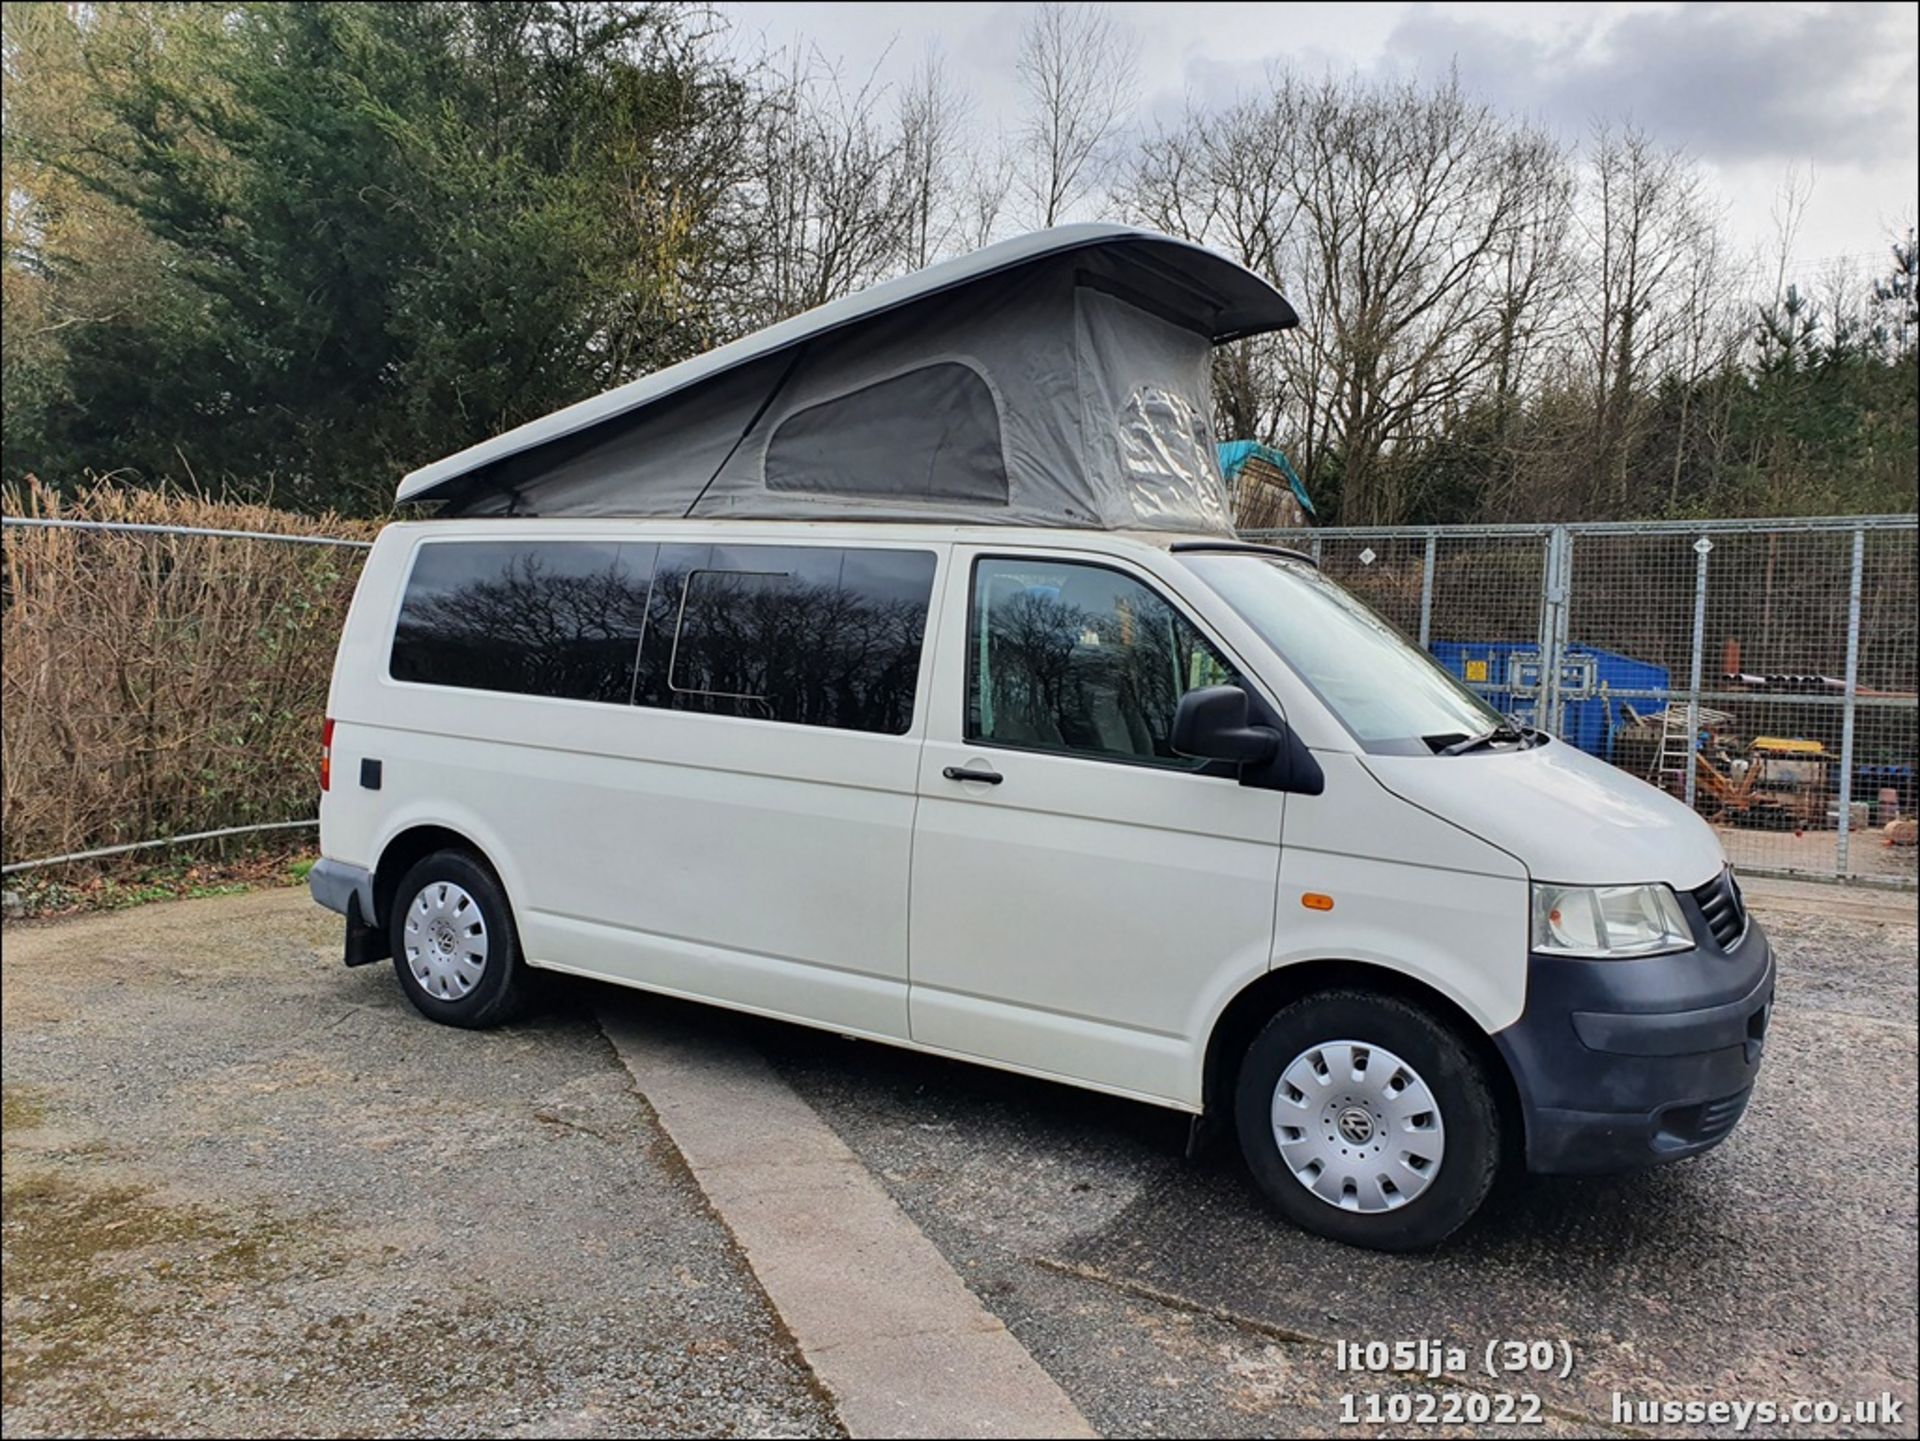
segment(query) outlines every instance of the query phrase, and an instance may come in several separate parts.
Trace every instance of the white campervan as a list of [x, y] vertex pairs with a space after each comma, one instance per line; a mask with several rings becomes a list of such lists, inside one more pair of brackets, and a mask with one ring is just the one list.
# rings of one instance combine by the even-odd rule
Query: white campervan
[[371, 552], [344, 631], [330, 695], [315, 898], [346, 915], [348, 964], [392, 957], [402, 987], [429, 1018], [478, 1027], [513, 1014], [530, 967], [572, 972], [1094, 1088], [1231, 1125], [1264, 1192], [1302, 1227], [1357, 1244], [1400, 1250], [1437, 1243], [1475, 1211], [1507, 1160], [1550, 1172], [1614, 1171], [1699, 1153], [1731, 1132], [1755, 1083], [1775, 972], [1711, 829], [1679, 802], [1541, 732], [1512, 725], [1298, 555], [1235, 539], [1206, 421], [1211, 346], [1295, 322], [1266, 282], [1207, 250], [1136, 231], [1085, 225], [1044, 232], [881, 286], [512, 432], [408, 476], [400, 499], [441, 502], [434, 519], [388, 526]]

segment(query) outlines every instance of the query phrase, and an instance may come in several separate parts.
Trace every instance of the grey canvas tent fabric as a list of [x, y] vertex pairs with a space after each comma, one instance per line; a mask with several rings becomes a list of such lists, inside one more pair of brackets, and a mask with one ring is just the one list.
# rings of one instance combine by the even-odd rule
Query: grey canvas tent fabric
[[1214, 532], [1230, 529], [1227, 495], [1209, 425], [1211, 347], [1222, 340], [1295, 324], [1292, 308], [1263, 280], [1211, 251], [1141, 231], [1077, 225], [1022, 238], [872, 289], [424, 468], [402, 482], [401, 500], [440, 500], [443, 514], [901, 519]]

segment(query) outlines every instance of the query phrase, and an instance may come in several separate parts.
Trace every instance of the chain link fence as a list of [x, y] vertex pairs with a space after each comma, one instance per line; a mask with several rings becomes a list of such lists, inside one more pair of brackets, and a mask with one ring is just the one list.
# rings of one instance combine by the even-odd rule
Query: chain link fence
[[1683, 798], [1715, 825], [1732, 860], [1747, 872], [1915, 885], [1916, 650], [1916, 517], [1890, 517], [1247, 532], [1304, 551], [1502, 712], [1531, 723]]
[[[1716, 826], [1734, 862], [1752, 872], [1914, 886], [1916, 804], [1916, 517], [1897, 517], [1247, 532], [1316, 555], [1322, 566], [1496, 706], [1685, 799]], [[320, 536], [8, 517], [6, 521], [4, 750], [6, 872], [201, 839], [309, 826], [319, 725], [336, 641], [367, 542]]]

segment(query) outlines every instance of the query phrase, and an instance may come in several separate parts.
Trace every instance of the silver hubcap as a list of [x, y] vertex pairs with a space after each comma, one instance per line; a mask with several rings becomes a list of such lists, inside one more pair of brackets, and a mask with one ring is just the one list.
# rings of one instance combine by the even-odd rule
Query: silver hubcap
[[1270, 1116], [1279, 1153], [1296, 1179], [1321, 1200], [1346, 1210], [1373, 1214], [1407, 1205], [1425, 1191], [1439, 1172], [1444, 1152], [1444, 1131], [1439, 1108], [1429, 1087], [1413, 1068], [1387, 1050], [1362, 1042], [1341, 1039], [1308, 1048], [1287, 1065], [1274, 1092]]
[[420, 891], [408, 907], [404, 929], [405, 963], [426, 993], [438, 999], [457, 1000], [469, 994], [483, 976], [488, 954], [488, 939], [483, 915], [473, 896], [452, 882], [433, 882]]

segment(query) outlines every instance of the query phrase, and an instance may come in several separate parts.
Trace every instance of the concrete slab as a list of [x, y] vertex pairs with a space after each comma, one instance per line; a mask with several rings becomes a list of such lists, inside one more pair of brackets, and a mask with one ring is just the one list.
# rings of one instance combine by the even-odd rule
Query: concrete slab
[[[994, 1317], [992, 1329], [956, 1334], [945, 1332], [880, 1338], [850, 1343], [834, 1353], [833, 1365], [842, 1373], [886, 1374], [907, 1384], [888, 1387], [863, 1386], [844, 1397], [835, 1392], [841, 1419], [852, 1437], [937, 1436], [1092, 1436], [1097, 1435], [1049, 1375]], [[1007, 1405], [1021, 1396], [1038, 1398], [1049, 1393], [1059, 1399], [1047, 1402], [1046, 1415], [1015, 1416]]]
[[942, 1255], [833, 1131], [731, 1026], [705, 1024], [694, 1030], [676, 1025], [671, 1004], [620, 995], [601, 1007], [601, 1026], [747, 1259], [852, 1436], [950, 1437], [1095, 1436], [1083, 1415], [996, 1316], [981, 1304]]

